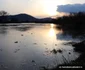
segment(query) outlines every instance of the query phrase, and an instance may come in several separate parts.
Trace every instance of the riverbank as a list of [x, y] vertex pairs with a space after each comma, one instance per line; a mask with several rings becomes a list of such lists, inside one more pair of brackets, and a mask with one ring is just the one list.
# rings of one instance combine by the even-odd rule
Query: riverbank
[[[75, 60], [70, 62], [71, 63], [66, 63], [56, 66], [55, 68], [49, 69], [45, 67], [43, 67], [43, 70], [73, 70], [77, 69], [80, 70], [84, 70], [85, 66], [85, 41], [81, 41], [83, 42], [75, 43], [76, 44], [72, 43], [72, 46], [73, 46], [75, 51], [81, 53], [79, 57]], [[71, 44], [71, 43], [67, 43], [70, 44]]]
[[[60, 65], [55, 67], [56, 68], [49, 69], [45, 67], [42, 69], [47, 70], [65, 70], [63, 69], [70, 70], [75, 70], [75, 67], [78, 69], [82, 70], [83, 69], [84, 70], [85, 66], [85, 13], [79, 12], [80, 13], [71, 14], [68, 16], [64, 16], [60, 18], [58, 18], [55, 22], [56, 25], [57, 23], [60, 27], [58, 28], [62, 30], [62, 35], [65, 36], [69, 35], [74, 39], [78, 39], [81, 41], [79, 42], [72, 42], [74, 41], [70, 42], [72, 43], [68, 42], [69, 43], [64, 45], [72, 45], [70, 46], [74, 47], [74, 51], [75, 51], [79, 53], [80, 53], [80, 55], [77, 59], [72, 61], [68, 63], [64, 63]], [[72, 68], [73, 66], [74, 68]], [[69, 54], [70, 56], [70, 53]], [[66, 68], [67, 67], [69, 68]]]

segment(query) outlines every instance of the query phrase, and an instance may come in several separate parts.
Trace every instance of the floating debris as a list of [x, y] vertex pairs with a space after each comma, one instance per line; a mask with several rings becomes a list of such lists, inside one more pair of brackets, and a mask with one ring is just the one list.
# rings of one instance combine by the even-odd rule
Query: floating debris
[[51, 51], [53, 54], [61, 53], [64, 52], [60, 49], [58, 50], [54, 49]]
[[23, 36], [23, 34], [20, 35]]
[[71, 54], [71, 52], [68, 53]]
[[54, 48], [51, 52], [55, 54], [57, 53], [57, 50], [55, 49]]
[[31, 34], [33, 34], [32, 32]]
[[38, 43], [32, 43], [36, 45]]
[[0, 67], [4, 67], [3, 63], [2, 65], [1, 63]]
[[57, 44], [54, 45], [57, 46]]
[[60, 49], [58, 50], [57, 51], [57, 52], [62, 53], [62, 50]]
[[35, 61], [35, 60], [30, 61], [34, 64], [32, 65], [35, 66], [37, 65]]
[[16, 41], [13, 43], [18, 43], [18, 41]]
[[32, 60], [33, 63], [36, 63], [34, 62], [36, 61]]
[[17, 49], [13, 52], [16, 53], [21, 49]]

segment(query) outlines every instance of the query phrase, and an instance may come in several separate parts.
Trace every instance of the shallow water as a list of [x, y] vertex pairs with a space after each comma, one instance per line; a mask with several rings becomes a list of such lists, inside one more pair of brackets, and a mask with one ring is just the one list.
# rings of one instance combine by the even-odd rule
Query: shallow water
[[[72, 46], [70, 45], [64, 45], [64, 43], [75, 41], [78, 41], [78, 39], [74, 39], [70, 36], [69, 35], [67, 36], [63, 36], [62, 34], [63, 32], [61, 28], [61, 30], [57, 29], [57, 26], [59, 25], [51, 24], [41, 24], [37, 23], [39, 24], [31, 23], [26, 24], [28, 23], [24, 23], [20, 24], [7, 24], [3, 26], [2, 24], [0, 27], [0, 70], [38, 70], [42, 67], [44, 66], [50, 68], [51, 68], [58, 65], [66, 62], [71, 62], [69, 61], [74, 60], [79, 57], [79, 53], [78, 53], [74, 51]], [[52, 53], [52, 51], [53, 49], [60, 50], [58, 49], [62, 50], [62, 52]], [[70, 55], [69, 53], [70, 51]]]

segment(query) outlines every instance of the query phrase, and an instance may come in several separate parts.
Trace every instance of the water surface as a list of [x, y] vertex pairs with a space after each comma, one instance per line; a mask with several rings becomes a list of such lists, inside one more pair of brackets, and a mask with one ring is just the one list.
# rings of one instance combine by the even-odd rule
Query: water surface
[[[40, 68], [44, 66], [50, 68], [51, 68], [60, 64], [67, 62], [69, 62], [76, 59], [76, 57], [77, 59], [79, 55], [80, 54], [74, 51], [72, 46], [70, 45], [65, 45], [63, 44], [69, 42], [74, 41], [78, 41], [78, 39], [74, 39], [70, 36], [69, 35], [65, 36], [62, 35], [63, 32], [62, 29], [57, 29], [58, 25], [52, 24], [41, 24], [37, 23], [39, 24], [31, 23], [29, 24], [25, 23], [21, 23], [23, 24], [7, 24], [3, 26], [2, 24], [0, 27], [0, 63], [1, 67], [0, 65], [0, 70], [40, 70]], [[54, 49], [58, 50], [61, 49], [62, 51], [63, 52], [52, 53], [53, 48]]]

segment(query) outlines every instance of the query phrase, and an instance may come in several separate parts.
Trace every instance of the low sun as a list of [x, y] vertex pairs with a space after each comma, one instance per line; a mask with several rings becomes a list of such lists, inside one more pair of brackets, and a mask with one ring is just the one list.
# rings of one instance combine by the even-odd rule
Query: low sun
[[44, 3], [44, 9], [46, 10], [44, 10], [46, 14], [52, 16], [52, 15], [56, 15], [56, 11], [57, 7], [55, 3], [53, 2], [55, 1], [49, 0], [45, 0]]
[[51, 0], [43, 0], [44, 10], [44, 11], [47, 15], [52, 16], [58, 14], [57, 11], [57, 6], [63, 4], [65, 2], [61, 1]]

